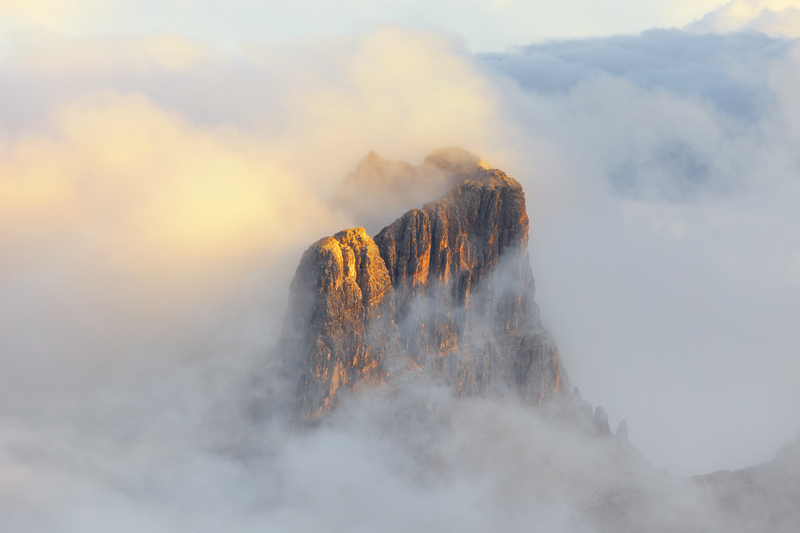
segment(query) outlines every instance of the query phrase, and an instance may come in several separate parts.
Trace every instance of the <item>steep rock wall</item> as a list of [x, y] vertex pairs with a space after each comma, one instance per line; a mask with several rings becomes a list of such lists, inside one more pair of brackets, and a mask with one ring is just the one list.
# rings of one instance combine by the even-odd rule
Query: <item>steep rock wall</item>
[[392, 328], [393, 291], [388, 273], [375, 244], [362, 228], [343, 231], [314, 243], [303, 255], [290, 289], [290, 303], [284, 328], [283, 349], [288, 354], [292, 372], [299, 380], [297, 399], [304, 419], [316, 418], [340, 405], [341, 390], [353, 391], [364, 386], [375, 386], [385, 380], [384, 364], [386, 347]]

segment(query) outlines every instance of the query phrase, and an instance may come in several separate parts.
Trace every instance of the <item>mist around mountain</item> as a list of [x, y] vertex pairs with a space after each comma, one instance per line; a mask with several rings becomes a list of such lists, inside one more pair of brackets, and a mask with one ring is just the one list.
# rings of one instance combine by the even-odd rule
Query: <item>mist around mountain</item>
[[[800, 456], [797, 443], [787, 443], [770, 463], [732, 472], [722, 471], [686, 479], [652, 467], [629, 440], [625, 421], [612, 433], [604, 408], [593, 409], [568, 382], [551, 334], [544, 330], [536, 303], [527, 252], [528, 222], [521, 185], [462, 149], [450, 148], [449, 154], [466, 160], [450, 178], [450, 189], [440, 200], [407, 212], [371, 239], [362, 228], [343, 230], [312, 245], [304, 254], [294, 278], [279, 352], [289, 417], [302, 434], [360, 428], [400, 448], [417, 481], [436, 485], [455, 476], [468, 485], [491, 483], [490, 504], [496, 514], [485, 527], [524, 528], [547, 531], [793, 531], [799, 526]], [[419, 167], [384, 160], [373, 151], [359, 165], [361, 191], [356, 190], [352, 173], [345, 182], [351, 195], [370, 205], [404, 182], [413, 187], [420, 176]], [[382, 162], [371, 185], [366, 169], [375, 161]], [[395, 168], [392, 181], [385, 180], [386, 167]]]

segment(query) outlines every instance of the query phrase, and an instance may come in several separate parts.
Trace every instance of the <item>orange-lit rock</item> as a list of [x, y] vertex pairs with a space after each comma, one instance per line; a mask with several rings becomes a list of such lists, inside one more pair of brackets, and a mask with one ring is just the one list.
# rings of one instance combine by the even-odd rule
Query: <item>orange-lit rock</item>
[[527, 252], [529, 224], [521, 185], [501, 171], [487, 168], [472, 155], [460, 166], [456, 157], [460, 151], [435, 151], [429, 159], [448, 154], [453, 184], [441, 199], [409, 211], [379, 232], [374, 241], [360, 228], [344, 231], [315, 243], [305, 252], [292, 285], [285, 346], [296, 365], [299, 378], [298, 398], [303, 418], [316, 418], [339, 404], [342, 393], [386, 382], [388, 369], [423, 369], [438, 381], [452, 387], [457, 395], [515, 394], [529, 404], [538, 404], [549, 396], [569, 388], [554, 343], [542, 325], [534, 295], [534, 281]]
[[305, 419], [315, 418], [340, 404], [340, 389], [351, 390], [363, 385], [374, 386], [382, 381], [384, 372], [382, 367], [385, 332], [391, 325], [392, 288], [388, 274], [375, 244], [362, 228], [355, 228], [323, 239], [314, 244], [304, 253], [291, 286], [291, 299], [285, 326], [283, 346], [286, 351], [298, 357], [294, 361], [301, 364], [294, 369], [300, 376], [298, 394]]

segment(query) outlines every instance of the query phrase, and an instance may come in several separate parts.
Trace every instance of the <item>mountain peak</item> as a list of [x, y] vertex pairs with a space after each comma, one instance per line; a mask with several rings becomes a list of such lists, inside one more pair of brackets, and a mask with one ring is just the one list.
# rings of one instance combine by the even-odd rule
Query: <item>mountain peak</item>
[[[420, 369], [425, 376], [451, 388], [458, 395], [479, 396], [512, 394], [532, 405], [569, 389], [555, 345], [540, 321], [527, 249], [529, 224], [522, 185], [500, 170], [487, 168], [483, 161], [462, 149], [448, 148], [432, 152], [420, 168], [436, 168], [453, 181], [440, 199], [410, 210], [383, 228], [371, 239], [362, 227], [339, 232], [312, 245], [303, 255], [292, 285], [283, 345], [298, 381], [297, 398], [302, 417], [307, 420], [319, 417], [339, 405], [346, 394], [398, 380], [409, 368]], [[406, 163], [390, 162], [372, 151], [359, 165], [361, 173], [370, 166], [382, 171], [405, 168]]]

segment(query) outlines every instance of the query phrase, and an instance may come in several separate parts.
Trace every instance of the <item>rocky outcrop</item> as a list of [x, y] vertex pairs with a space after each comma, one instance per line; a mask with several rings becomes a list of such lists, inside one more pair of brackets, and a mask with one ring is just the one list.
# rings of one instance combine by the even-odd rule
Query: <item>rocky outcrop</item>
[[516, 394], [526, 403], [537, 404], [568, 387], [555, 345], [541, 323], [534, 297], [534, 281], [527, 253], [529, 223], [521, 185], [501, 171], [470, 163], [450, 166], [454, 184], [441, 199], [407, 212], [370, 239], [362, 228], [341, 232], [315, 243], [304, 254], [292, 284], [284, 345], [299, 383], [297, 397], [303, 418], [314, 419], [340, 404], [342, 393], [394, 380], [408, 370], [419, 371], [463, 395]]

